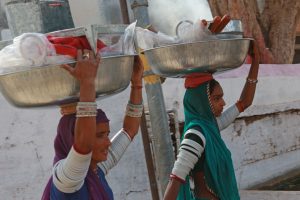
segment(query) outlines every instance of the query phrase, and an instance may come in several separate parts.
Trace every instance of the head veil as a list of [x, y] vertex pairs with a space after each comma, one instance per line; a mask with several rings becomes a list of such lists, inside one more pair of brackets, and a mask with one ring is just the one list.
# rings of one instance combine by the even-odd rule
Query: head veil
[[[74, 140], [74, 131], [76, 119], [76, 114], [68, 114], [70, 115], [65, 115], [60, 119], [57, 130], [57, 134], [54, 142], [55, 154], [54, 160], [53, 164], [62, 159], [66, 158], [73, 144]], [[89, 193], [89, 198], [92, 200], [105, 200], [109, 199], [108, 195], [105, 190], [103, 186], [98, 179], [98, 177], [90, 168], [86, 177], [86, 181]], [[109, 121], [105, 113], [100, 109], [97, 110], [96, 123], [102, 123], [109, 122]], [[52, 183], [52, 176], [48, 182], [43, 194], [42, 200], [50, 200], [50, 191]]]
[[[206, 158], [203, 161], [203, 169], [206, 183], [217, 195], [221, 200], [233, 200], [240, 199], [239, 196], [236, 180], [230, 152], [227, 148], [221, 137], [219, 129], [211, 108], [209, 93], [209, 81], [213, 78], [202, 78], [206, 76], [200, 76], [200, 78], [194, 78], [195, 82], [191, 78], [187, 78], [185, 85], [187, 89], [183, 100], [184, 104], [185, 123], [184, 132], [194, 127], [199, 127], [206, 140], [206, 144], [204, 153]], [[180, 193], [178, 199], [194, 199], [190, 191], [189, 181], [187, 180], [185, 184], [181, 186]], [[199, 83], [194, 84], [197, 81]]]

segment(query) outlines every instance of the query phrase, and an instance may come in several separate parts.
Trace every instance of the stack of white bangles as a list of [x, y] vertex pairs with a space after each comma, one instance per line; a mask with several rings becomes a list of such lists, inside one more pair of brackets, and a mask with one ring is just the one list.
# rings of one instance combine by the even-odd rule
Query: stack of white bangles
[[97, 116], [97, 106], [96, 102], [78, 102], [76, 108], [76, 117], [93, 117]]
[[143, 110], [143, 106], [142, 102], [141, 104], [133, 104], [129, 102], [128, 103], [126, 109], [126, 115], [130, 117], [136, 117], [138, 118], [142, 116]]
[[[182, 141], [179, 149], [179, 153], [176, 160], [171, 174], [170, 177], [178, 180], [181, 182], [185, 182], [185, 178], [194, 167], [204, 150], [205, 146], [205, 141], [206, 143], [204, 136], [197, 130], [193, 129], [189, 129], [185, 134], [185, 138]], [[197, 141], [196, 140], [191, 138], [196, 138]]]
[[[179, 153], [176, 160], [170, 177], [175, 179], [181, 182], [184, 182], [186, 177], [194, 167], [201, 155], [204, 151], [206, 142], [205, 138], [201, 132], [195, 129], [190, 129], [186, 131], [184, 139], [182, 141], [179, 149]], [[239, 114], [239, 111], [236, 105], [237, 104], [233, 104], [223, 112], [221, 116], [216, 118], [219, 129], [222, 130], [229, 126]]]

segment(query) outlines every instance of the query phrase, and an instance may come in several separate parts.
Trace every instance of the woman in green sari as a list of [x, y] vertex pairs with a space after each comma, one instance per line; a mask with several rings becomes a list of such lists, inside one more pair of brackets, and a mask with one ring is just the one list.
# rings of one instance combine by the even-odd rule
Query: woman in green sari
[[235, 120], [239, 113], [251, 105], [255, 94], [259, 64], [259, 54], [257, 46], [255, 42], [252, 43], [253, 50], [252, 57], [252, 61], [247, 80], [239, 100], [223, 112], [223, 108], [225, 105], [223, 98], [223, 90], [219, 83], [209, 74], [203, 74], [196, 76], [186, 78], [185, 85], [187, 89], [184, 98], [185, 126], [180, 148], [170, 178], [164, 197], [165, 200], [206, 200], [210, 199], [215, 200], [238, 200], [240, 199], [232, 161], [230, 153], [220, 135], [220, 130], [224, 129]]

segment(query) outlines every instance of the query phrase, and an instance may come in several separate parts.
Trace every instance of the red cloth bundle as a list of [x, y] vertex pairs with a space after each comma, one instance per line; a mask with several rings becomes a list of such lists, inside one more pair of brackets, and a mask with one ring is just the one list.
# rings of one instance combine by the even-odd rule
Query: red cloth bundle
[[[69, 37], [58, 37], [49, 35], [48, 37], [47, 35], [48, 40], [53, 44], [56, 50], [56, 53], [62, 55], [66, 55], [70, 56], [75, 59], [76, 59], [77, 55], [77, 50], [80, 49], [87, 49], [91, 50], [91, 47], [86, 37], [87, 36]], [[106, 46], [101, 40], [97, 40], [97, 51], [98, 51]]]
[[185, 88], [195, 88], [204, 83], [213, 79], [213, 78], [212, 74], [208, 73], [195, 73], [191, 74], [187, 76], [186, 75], [185, 84]]

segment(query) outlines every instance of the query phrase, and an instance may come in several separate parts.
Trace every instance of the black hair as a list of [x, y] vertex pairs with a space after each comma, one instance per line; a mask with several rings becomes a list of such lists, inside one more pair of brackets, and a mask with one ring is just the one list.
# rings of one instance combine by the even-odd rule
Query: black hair
[[220, 83], [214, 79], [213, 78], [210, 82], [209, 80], [209, 92], [211, 95], [217, 85], [220, 85]]

